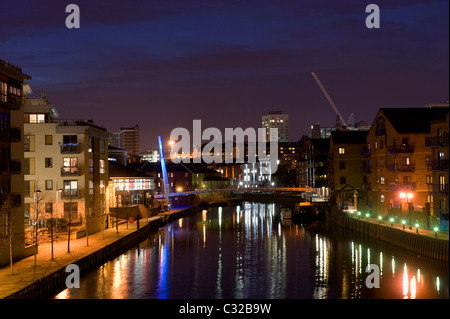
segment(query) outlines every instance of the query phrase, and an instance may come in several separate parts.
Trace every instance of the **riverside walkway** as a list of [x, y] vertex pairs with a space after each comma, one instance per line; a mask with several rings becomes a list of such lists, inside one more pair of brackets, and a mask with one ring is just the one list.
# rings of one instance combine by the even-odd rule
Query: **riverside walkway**
[[[69, 264], [73, 264], [85, 257], [131, 234], [137, 230], [137, 223], [136, 220], [133, 224], [119, 223], [118, 232], [115, 226], [106, 229], [102, 232], [95, 233], [88, 236], [89, 245], [87, 247], [87, 238], [70, 239], [70, 253], [68, 253], [67, 240], [55, 242], [53, 244], [53, 259], [51, 259], [51, 243], [49, 242], [39, 244], [36, 259], [36, 267], [34, 255], [28, 257], [13, 263], [13, 275], [9, 264], [0, 268], [0, 299], [4, 299], [42, 279], [64, 268]], [[147, 225], [158, 219], [164, 218], [162, 214], [157, 215], [139, 220], [139, 230]], [[171, 209], [170, 214], [178, 213], [186, 208], [180, 209]]]

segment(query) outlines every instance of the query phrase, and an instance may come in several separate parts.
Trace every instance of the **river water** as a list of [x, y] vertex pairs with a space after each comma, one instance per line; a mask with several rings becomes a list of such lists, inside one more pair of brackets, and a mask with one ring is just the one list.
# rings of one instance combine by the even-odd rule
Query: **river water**
[[[176, 220], [152, 234], [142, 243], [85, 275], [81, 279], [79, 288], [66, 289], [55, 295], [56, 299], [140, 299], [210, 298], [303, 299], [343, 298], [348, 299], [428, 299], [449, 298], [449, 271], [447, 263], [418, 256], [356, 234], [346, 232], [339, 228], [330, 228], [321, 223], [302, 225], [280, 219], [280, 205], [245, 202], [242, 206], [213, 208]], [[365, 272], [368, 264], [373, 265], [370, 272]]]

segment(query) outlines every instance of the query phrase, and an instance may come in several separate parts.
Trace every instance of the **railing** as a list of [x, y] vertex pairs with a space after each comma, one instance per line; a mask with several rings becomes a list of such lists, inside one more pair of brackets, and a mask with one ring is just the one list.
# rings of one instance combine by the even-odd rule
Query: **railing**
[[401, 191], [415, 191], [416, 189], [416, 183], [397, 183], [393, 184], [388, 184], [388, 191], [392, 192]]
[[444, 159], [440, 160], [432, 160], [431, 163], [427, 164], [427, 169], [430, 171], [445, 171], [449, 169], [449, 160], [447, 159]]
[[430, 195], [437, 195], [448, 196], [449, 194], [449, 184], [428, 184], [428, 191]]
[[67, 144], [60, 144], [61, 155], [62, 154], [79, 154], [80, 152], [80, 144], [78, 143], [71, 143]]
[[61, 167], [61, 176], [78, 176], [80, 175], [80, 171], [79, 171], [78, 167]]
[[410, 144], [403, 144], [399, 146], [395, 145], [391, 145], [387, 147], [387, 152], [388, 154], [407, 153], [414, 153], [414, 145]]
[[426, 137], [425, 140], [425, 145], [428, 147], [435, 147], [444, 146], [448, 145], [449, 139], [449, 133], [445, 132], [442, 136], [438, 136]]
[[63, 189], [61, 196], [62, 194], [62, 198], [68, 199], [73, 198], [71, 199], [80, 198], [80, 191], [77, 189], [66, 190], [68, 189], [64, 190]]
[[14, 94], [8, 93], [7, 96], [7, 100], [6, 105], [11, 109], [15, 110], [19, 110], [21, 106], [21, 97]]
[[404, 164], [392, 164], [387, 166], [389, 172], [414, 172], [415, 170], [415, 165], [413, 164], [408, 165]]
[[10, 160], [9, 166], [9, 170], [11, 174], [20, 174], [21, 172], [21, 162], [18, 160]]

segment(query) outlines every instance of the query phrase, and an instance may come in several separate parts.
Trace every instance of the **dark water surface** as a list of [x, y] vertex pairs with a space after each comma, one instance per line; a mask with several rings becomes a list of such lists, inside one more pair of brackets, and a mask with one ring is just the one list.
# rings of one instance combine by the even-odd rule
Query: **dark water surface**
[[[175, 221], [151, 235], [139, 245], [82, 277], [79, 289], [65, 289], [54, 298], [101, 299], [118, 299], [213, 298], [302, 299], [343, 298], [358, 299], [449, 298], [448, 284], [449, 272], [447, 263], [418, 256], [339, 229], [330, 229], [322, 224], [300, 225], [280, 220], [280, 208], [278, 204], [246, 203], [242, 206], [213, 208]], [[368, 276], [366, 269], [367, 264], [376, 264], [380, 274], [380, 288], [368, 288], [365, 283]], [[370, 283], [376, 282], [369, 278]]]

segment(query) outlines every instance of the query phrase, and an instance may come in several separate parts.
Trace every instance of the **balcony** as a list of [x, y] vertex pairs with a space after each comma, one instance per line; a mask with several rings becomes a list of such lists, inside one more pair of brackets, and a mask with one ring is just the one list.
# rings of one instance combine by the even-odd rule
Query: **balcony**
[[14, 207], [20, 207], [22, 203], [22, 198], [21, 194], [13, 193], [1, 193], [0, 196], [0, 207], [5, 206]]
[[61, 193], [63, 199], [75, 199], [80, 198], [80, 191], [77, 189], [66, 189], [62, 191], [62, 195]]
[[361, 167], [360, 168], [360, 173], [363, 174], [370, 174], [371, 172], [371, 166], [363, 166]]
[[80, 172], [78, 168], [79, 167], [61, 167], [61, 176], [80, 176]]
[[12, 174], [20, 174], [21, 172], [21, 162], [18, 160], [10, 160], [9, 167], [9, 172]]
[[437, 136], [427, 137], [425, 139], [425, 145], [428, 147], [436, 147], [447, 146], [449, 141], [449, 133], [445, 133], [441, 136]]
[[403, 144], [399, 146], [398, 146], [394, 144], [387, 147], [387, 153], [389, 154], [408, 153], [414, 153], [414, 145], [408, 144]]
[[427, 169], [430, 171], [448, 171], [449, 167], [449, 160], [447, 159], [443, 159], [439, 160], [432, 160], [431, 163], [427, 164]]
[[80, 152], [80, 144], [78, 143], [70, 143], [66, 144], [60, 144], [61, 155], [62, 154], [79, 154]]
[[6, 106], [11, 109], [14, 110], [19, 110], [21, 106], [21, 97], [10, 93], [7, 94], [7, 99]]
[[415, 165], [413, 164], [408, 165], [400, 164], [402, 165], [396, 164], [392, 164], [387, 166], [389, 172], [414, 172], [415, 170]]
[[428, 192], [430, 195], [434, 195], [449, 196], [449, 185], [447, 184], [428, 184]]
[[391, 184], [388, 184], [388, 190], [389, 192], [406, 191], [415, 191], [416, 189], [416, 183], [395, 183]]
[[21, 132], [20, 128], [19, 128], [12, 127], [8, 129], [1, 132], [0, 136], [0, 140], [2, 141], [9, 142], [19, 142], [21, 139]]

